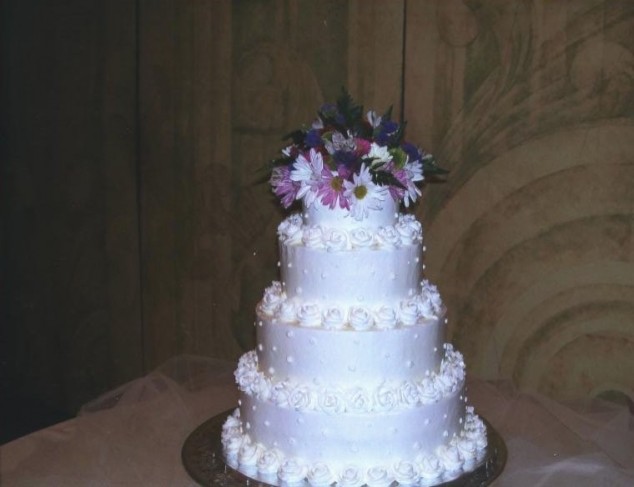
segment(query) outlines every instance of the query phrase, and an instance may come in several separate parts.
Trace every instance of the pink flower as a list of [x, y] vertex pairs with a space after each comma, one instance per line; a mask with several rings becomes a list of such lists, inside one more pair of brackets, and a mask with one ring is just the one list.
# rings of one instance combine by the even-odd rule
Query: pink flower
[[309, 154], [300, 154], [296, 159], [289, 177], [293, 182], [297, 182], [300, 186], [296, 198], [301, 199], [303, 198], [307, 206], [310, 206], [316, 198], [320, 187], [322, 186], [322, 173], [324, 166], [322, 154], [314, 149], [310, 149]]
[[318, 193], [321, 203], [333, 209], [338, 205], [343, 209], [348, 209], [350, 208], [348, 200], [344, 196], [345, 185], [344, 187], [345, 176], [341, 170], [334, 172], [324, 168], [322, 172], [322, 184], [319, 189]]
[[360, 138], [355, 138], [356, 147], [356, 151], [355, 151], [357, 156], [360, 157], [367, 155], [370, 151], [371, 147], [371, 143], [368, 140]]
[[270, 182], [274, 192], [280, 198], [284, 208], [288, 208], [296, 198], [301, 185], [299, 182], [292, 181], [290, 178], [290, 168], [287, 166], [280, 166], [273, 169]]

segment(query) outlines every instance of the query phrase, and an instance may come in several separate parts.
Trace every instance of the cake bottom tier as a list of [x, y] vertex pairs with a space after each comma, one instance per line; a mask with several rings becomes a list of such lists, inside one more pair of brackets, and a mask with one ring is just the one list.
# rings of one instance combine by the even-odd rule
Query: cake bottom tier
[[269, 477], [277, 483], [294, 483], [306, 479], [313, 486], [325, 486], [335, 482], [342, 486], [386, 486], [395, 480], [402, 484], [413, 484], [419, 482], [426, 485], [458, 476], [462, 472], [474, 468], [483, 456], [486, 445], [486, 427], [467, 404], [462, 386], [454, 392], [433, 403], [395, 411], [364, 413], [329, 414], [319, 411], [305, 411], [281, 407], [245, 393], [241, 395], [240, 406], [225, 423], [222, 434], [223, 450], [228, 463], [246, 474], [263, 479]]

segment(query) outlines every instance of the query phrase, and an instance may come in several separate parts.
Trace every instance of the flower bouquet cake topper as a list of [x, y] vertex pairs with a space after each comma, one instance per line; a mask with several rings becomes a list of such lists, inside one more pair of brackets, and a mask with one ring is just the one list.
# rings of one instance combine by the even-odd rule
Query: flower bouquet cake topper
[[402, 203], [407, 207], [421, 195], [421, 186], [426, 176], [448, 173], [436, 165], [433, 156], [415, 145], [404, 140], [405, 123], [399, 124], [391, 119], [391, 108], [381, 116], [372, 110], [364, 114], [363, 106], [357, 105], [347, 91], [343, 90], [336, 104], [324, 104], [318, 112], [318, 117], [310, 127], [299, 129], [284, 137], [292, 142], [282, 150], [282, 157], [273, 160], [270, 181], [273, 192], [279, 197], [284, 208], [288, 208], [297, 200], [302, 200], [307, 207], [318, 201], [327, 207], [347, 209], [358, 220], [365, 218], [370, 210], [380, 210], [387, 197]]

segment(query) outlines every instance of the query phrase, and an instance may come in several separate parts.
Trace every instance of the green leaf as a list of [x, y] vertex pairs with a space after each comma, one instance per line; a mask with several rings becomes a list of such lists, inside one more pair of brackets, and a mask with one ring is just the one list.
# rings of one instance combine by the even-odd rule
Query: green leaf
[[306, 134], [305, 130], [297, 129], [285, 135], [282, 139], [283, 140], [291, 139], [293, 143], [294, 144], [299, 145], [303, 145]]
[[394, 177], [392, 173], [385, 171], [371, 171], [372, 179], [374, 183], [379, 185], [386, 186], [394, 186], [398, 187], [402, 189], [406, 189], [400, 181]]
[[353, 128], [359, 124], [362, 120], [363, 112], [363, 106], [356, 104], [351, 96], [346, 89], [342, 87], [342, 92], [337, 102], [337, 107], [340, 113], [344, 118], [348, 127]]
[[428, 175], [447, 175], [450, 171], [442, 168], [437, 165], [435, 160], [433, 156], [429, 155], [427, 157], [423, 158], [422, 162], [423, 174], [427, 176]]
[[397, 147], [389, 149], [389, 153], [391, 154], [395, 164], [399, 168], [403, 168], [407, 160], [407, 155], [400, 147]]

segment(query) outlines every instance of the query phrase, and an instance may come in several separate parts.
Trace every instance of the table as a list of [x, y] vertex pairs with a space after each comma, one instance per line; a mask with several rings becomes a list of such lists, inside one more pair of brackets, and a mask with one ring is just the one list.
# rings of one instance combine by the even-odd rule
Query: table
[[[78, 417], [23, 437], [0, 447], [0, 486], [140, 486], [195, 486], [181, 465], [181, 446], [191, 431], [207, 419], [236, 405], [237, 393], [233, 378], [234, 363], [202, 357], [178, 356], [151, 373], [107, 393], [82, 407]], [[520, 393], [506, 382], [491, 382], [471, 378], [468, 384], [468, 399], [505, 439], [508, 450], [508, 464], [494, 486], [634, 486], [634, 417], [626, 407], [596, 400], [564, 405], [537, 394]]]

